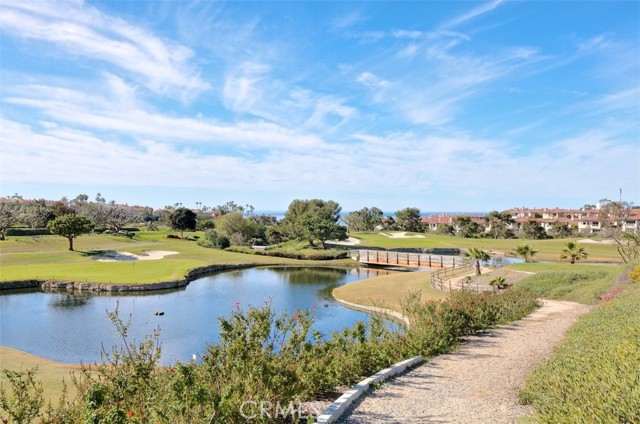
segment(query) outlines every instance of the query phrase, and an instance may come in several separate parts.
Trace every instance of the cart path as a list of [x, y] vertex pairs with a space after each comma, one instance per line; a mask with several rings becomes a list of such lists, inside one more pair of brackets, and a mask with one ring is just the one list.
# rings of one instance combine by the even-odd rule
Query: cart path
[[518, 417], [534, 414], [531, 407], [517, 404], [517, 389], [522, 386], [525, 378], [537, 363], [551, 355], [555, 346], [560, 343], [569, 327], [582, 315], [590, 310], [589, 306], [571, 302], [544, 300], [541, 307], [524, 319], [478, 335], [467, 337], [462, 345], [452, 353], [437, 356], [428, 362], [370, 392], [352, 406], [338, 422], [344, 424], [411, 423], [514, 423]]

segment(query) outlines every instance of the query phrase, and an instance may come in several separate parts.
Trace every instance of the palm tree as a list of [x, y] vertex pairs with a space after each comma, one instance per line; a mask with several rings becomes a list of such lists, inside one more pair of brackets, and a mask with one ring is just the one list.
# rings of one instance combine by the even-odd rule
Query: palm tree
[[578, 260], [587, 258], [588, 255], [584, 248], [580, 247], [577, 243], [573, 242], [567, 242], [560, 255], [560, 259], [569, 259], [570, 263], [573, 264]]
[[529, 245], [522, 245], [520, 246], [516, 246], [515, 250], [514, 248], [514, 253], [519, 256], [523, 257], [525, 261], [525, 263], [529, 262], [529, 259], [533, 257], [538, 251], [533, 248], [533, 246]]
[[465, 253], [465, 257], [475, 260], [475, 266], [476, 276], [481, 275], [480, 265], [481, 261], [488, 261], [490, 258], [489, 254], [482, 250], [478, 248], [471, 248]]
[[494, 291], [498, 289], [503, 289], [508, 287], [508, 285], [504, 276], [498, 276], [494, 278], [488, 283], [493, 287]]

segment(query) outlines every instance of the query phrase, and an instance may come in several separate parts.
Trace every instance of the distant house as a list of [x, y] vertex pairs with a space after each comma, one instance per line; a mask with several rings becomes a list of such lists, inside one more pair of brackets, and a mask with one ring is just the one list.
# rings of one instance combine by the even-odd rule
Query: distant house
[[[502, 212], [511, 214], [515, 222], [509, 227], [513, 230], [517, 230], [525, 223], [532, 221], [538, 222], [548, 233], [553, 228], [556, 223], [564, 223], [578, 229], [581, 233], [588, 234], [594, 234], [600, 232], [603, 226], [599, 216], [599, 209], [573, 209], [551, 208], [528, 208], [525, 207], [509, 209]], [[426, 230], [436, 231], [443, 225], [453, 225], [453, 219], [457, 216], [463, 215], [447, 214], [439, 214], [422, 217], [421, 222]], [[623, 230], [628, 231], [635, 230], [640, 228], [640, 208], [631, 208], [629, 216], [623, 224]], [[480, 215], [472, 215], [471, 219], [480, 224], [485, 224], [484, 216]]]
[[443, 225], [454, 225], [453, 222], [454, 218], [460, 216], [466, 216], [470, 217], [472, 221], [483, 225], [485, 224], [484, 215], [453, 214], [439, 214], [437, 215], [432, 215], [424, 217], [421, 217], [421, 223], [425, 230], [429, 230], [436, 231]]

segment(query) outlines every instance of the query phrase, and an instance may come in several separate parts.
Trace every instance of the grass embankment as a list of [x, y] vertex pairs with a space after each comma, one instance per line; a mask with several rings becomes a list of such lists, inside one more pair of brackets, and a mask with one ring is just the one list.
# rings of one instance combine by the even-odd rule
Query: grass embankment
[[393, 310], [402, 313], [403, 304], [411, 293], [421, 291], [421, 301], [437, 300], [447, 298], [447, 293], [430, 287], [430, 273], [424, 272], [406, 272], [377, 277], [348, 284], [337, 288], [333, 290], [333, 296], [340, 300], [361, 305], [380, 307]]
[[528, 378], [520, 396], [523, 402], [532, 404], [538, 413], [536, 421], [547, 423], [574, 422], [623, 423], [640, 423], [640, 284], [616, 286], [612, 291], [625, 287], [624, 291], [612, 300], [604, 302], [570, 329], [564, 341], [555, 351], [553, 357], [539, 365]]
[[[365, 248], [369, 246], [389, 249], [396, 248], [451, 248], [468, 249], [474, 247], [489, 251], [498, 252], [513, 256], [512, 252], [516, 246], [526, 244], [533, 245], [538, 252], [534, 259], [544, 261], [557, 261], [564, 246], [568, 241], [577, 241], [583, 238], [576, 238], [541, 240], [513, 239], [474, 239], [440, 235], [429, 233], [406, 233], [410, 236], [424, 236], [420, 238], [393, 238], [385, 236], [380, 233], [351, 233], [350, 236], [360, 240], [360, 244], [353, 248]], [[584, 262], [622, 262], [613, 244], [598, 242], [580, 243], [586, 250], [589, 256]]]
[[[63, 388], [65, 381], [70, 395], [76, 394], [75, 386], [71, 383], [71, 374], [81, 371], [82, 365], [77, 365], [63, 364], [52, 361], [14, 349], [8, 347], [0, 346], [0, 369], [6, 369], [15, 371], [31, 369], [37, 366], [39, 379], [42, 385], [45, 402], [51, 401], [56, 403]], [[0, 386], [6, 387], [8, 384], [5, 374], [0, 373]]]
[[570, 301], [586, 304], [596, 304], [600, 299], [601, 295], [607, 291], [614, 283], [615, 278], [622, 272], [625, 266], [615, 265], [582, 265], [576, 264], [572, 265], [559, 263], [555, 264], [525, 264], [511, 265], [513, 269], [524, 271], [536, 272], [536, 274], [522, 281], [518, 284], [530, 289], [542, 298]]
[[[68, 243], [66, 239], [56, 236], [10, 237], [0, 243], [0, 282], [33, 279], [109, 283], [146, 283], [181, 280], [190, 269], [212, 265], [246, 264], [267, 265], [285, 264], [290, 265], [343, 266], [354, 265], [350, 259], [345, 260], [314, 262], [272, 257], [249, 255], [206, 248], [198, 246], [196, 242], [166, 238], [167, 232], [138, 232], [134, 239], [105, 235], [87, 235], [79, 237], [74, 241], [76, 251], [68, 251]], [[167, 256], [160, 260], [113, 262], [99, 262], [95, 260], [95, 253], [102, 251], [124, 251], [140, 255], [152, 250], [175, 251], [179, 254]]]
[[[487, 285], [489, 281], [497, 275], [504, 276], [508, 283], [515, 284], [531, 289], [538, 297], [572, 301], [588, 304], [596, 303], [601, 295], [612, 285], [613, 277], [620, 272], [621, 267], [617, 265], [589, 265], [557, 263], [530, 263], [513, 265], [495, 272], [485, 273], [479, 277], [471, 276], [471, 286], [477, 282], [482, 285]], [[447, 298], [448, 292], [432, 288], [430, 284], [430, 273], [422, 272], [406, 272], [372, 278], [342, 286], [333, 290], [333, 294], [337, 299], [365, 306], [376, 306], [402, 312], [402, 306], [407, 297], [413, 292], [421, 292], [422, 302]], [[537, 273], [530, 277], [515, 271], [523, 271]]]

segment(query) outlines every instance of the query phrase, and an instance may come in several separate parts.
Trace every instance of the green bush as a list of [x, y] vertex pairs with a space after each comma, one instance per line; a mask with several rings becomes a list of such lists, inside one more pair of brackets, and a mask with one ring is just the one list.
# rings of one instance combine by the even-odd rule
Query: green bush
[[534, 293], [527, 289], [521, 288], [507, 290], [501, 294], [488, 292], [476, 293], [471, 290], [461, 290], [452, 292], [448, 302], [430, 302], [421, 305], [418, 294], [409, 297], [403, 306], [404, 312], [411, 320], [411, 325], [408, 331], [410, 342], [415, 344], [413, 354], [418, 355], [430, 355], [445, 352], [455, 346], [461, 336], [472, 334], [499, 324], [519, 319], [527, 315], [539, 306]]
[[231, 244], [229, 238], [223, 235], [218, 234], [218, 232], [214, 229], [208, 229], [205, 233], [202, 239], [197, 243], [200, 245], [206, 247], [220, 249], [224, 249], [229, 248]]
[[5, 235], [10, 236], [31, 236], [48, 235], [52, 234], [45, 228], [10, 228], [6, 230]]
[[302, 260], [328, 260], [345, 259], [349, 257], [349, 252], [335, 249], [322, 250], [310, 249], [305, 249], [297, 250], [291, 249], [275, 248], [266, 250], [255, 250], [247, 246], [234, 246], [228, 249], [228, 250], [233, 252], [258, 255], [267, 256], [279, 257]]
[[539, 420], [544, 423], [575, 422], [624, 423], [640, 423], [640, 289], [633, 287], [600, 306], [570, 329], [564, 341], [554, 353], [553, 357], [539, 365], [527, 379], [524, 387], [520, 394], [521, 401], [533, 405], [539, 415]]

